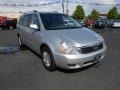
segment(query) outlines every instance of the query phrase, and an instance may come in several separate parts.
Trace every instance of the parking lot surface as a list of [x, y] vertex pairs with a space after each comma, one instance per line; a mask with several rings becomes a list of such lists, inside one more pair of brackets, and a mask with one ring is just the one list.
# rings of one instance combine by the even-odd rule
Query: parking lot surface
[[105, 40], [108, 47], [108, 49], [105, 58], [100, 62], [90, 67], [82, 69], [71, 71], [64, 70], [60, 69], [54, 72], [49, 72], [44, 68], [42, 63], [40, 57], [30, 50], [31, 49], [26, 48], [23, 50], [19, 50], [17, 42], [16, 31], [14, 30], [0, 30], [0, 49], [4, 47], [13, 47], [17, 48], [16, 51], [9, 53], [1, 53], [0, 56], [0, 90], [120, 90], [120, 42], [120, 30], [118, 29], [103, 29], [105, 30], [97, 29], [99, 30], [94, 30], [103, 36]]

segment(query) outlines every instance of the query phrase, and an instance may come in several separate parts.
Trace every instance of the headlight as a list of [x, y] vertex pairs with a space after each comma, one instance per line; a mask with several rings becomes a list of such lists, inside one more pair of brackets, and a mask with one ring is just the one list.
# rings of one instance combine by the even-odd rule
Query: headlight
[[61, 42], [60, 45], [60, 49], [59, 47], [60, 52], [64, 54], [68, 54], [73, 55], [80, 54], [78, 48], [76, 48], [76, 47], [69, 44], [65, 42]]

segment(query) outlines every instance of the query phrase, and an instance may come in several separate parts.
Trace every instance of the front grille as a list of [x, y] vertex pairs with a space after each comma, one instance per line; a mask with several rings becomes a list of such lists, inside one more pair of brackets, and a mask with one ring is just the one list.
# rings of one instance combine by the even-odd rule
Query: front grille
[[97, 51], [103, 48], [103, 43], [100, 43], [92, 46], [82, 47], [81, 50], [83, 54], [91, 53], [92, 52]]

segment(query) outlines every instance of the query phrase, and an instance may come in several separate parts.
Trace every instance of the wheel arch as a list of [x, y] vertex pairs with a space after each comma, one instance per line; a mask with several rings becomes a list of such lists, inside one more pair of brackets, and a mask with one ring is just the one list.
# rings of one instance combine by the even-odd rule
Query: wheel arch
[[43, 48], [46, 47], [50, 49], [51, 51], [51, 48], [46, 44], [44, 43], [40, 45], [40, 53], [41, 53]]
[[49, 49], [51, 52], [54, 58], [54, 50], [51, 45], [49, 45], [45, 43], [43, 43], [42, 45], [41, 43], [40, 50], [40, 56], [42, 53], [42, 48], [46, 47], [49, 48]]

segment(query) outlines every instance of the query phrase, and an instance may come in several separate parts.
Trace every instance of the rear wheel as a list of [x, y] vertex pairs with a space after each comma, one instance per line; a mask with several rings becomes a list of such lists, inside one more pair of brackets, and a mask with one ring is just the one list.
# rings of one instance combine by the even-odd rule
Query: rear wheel
[[18, 45], [19, 45], [21, 49], [22, 47], [23, 49], [24, 45], [21, 39], [20, 35], [18, 35]]
[[56, 66], [54, 60], [52, 53], [48, 47], [44, 47], [42, 50], [42, 61], [45, 68], [49, 71], [51, 71], [51, 72], [56, 70]]

